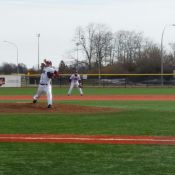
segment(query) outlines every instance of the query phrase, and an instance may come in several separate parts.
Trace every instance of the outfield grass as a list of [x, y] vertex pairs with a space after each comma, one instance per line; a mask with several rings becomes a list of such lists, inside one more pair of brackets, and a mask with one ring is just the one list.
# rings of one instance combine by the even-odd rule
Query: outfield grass
[[[169, 94], [169, 95], [174, 94], [175, 96], [175, 88], [83, 88], [84, 94], [87, 95], [112, 95], [117, 94], [115, 95], [126, 94], [130, 95], [139, 94], [166, 94], [164, 95]], [[0, 95], [33, 95], [36, 93], [37, 89], [37, 86], [36, 88], [32, 87], [34, 88], [0, 88]], [[66, 95], [69, 87], [65, 88], [54, 87], [53, 90], [53, 94], [56, 95]], [[72, 94], [79, 94], [79, 92], [77, 89], [73, 89]]]
[[175, 155], [175, 150], [173, 146], [166, 146], [122, 145], [97, 145], [75, 144], [39, 144], [35, 143], [31, 144], [25, 143], [1, 143], [0, 146], [0, 174], [11, 175], [173, 175], [175, 171], [174, 164], [175, 164], [174, 153]]
[[[57, 144], [35, 143], [0, 143], [0, 175], [87, 175], [171, 175], [175, 175], [175, 161], [174, 157], [175, 153], [175, 146], [171, 146], [159, 145], [155, 146], [151, 145], [115, 145], [81, 144]], [[153, 135], [174, 136], [175, 130], [175, 102], [171, 101], [122, 101], [80, 101], [58, 101], [53, 103], [80, 104], [90, 106], [95, 106], [119, 108], [123, 110], [117, 112], [113, 112], [102, 114], [17, 114], [0, 114], [0, 133], [31, 133], [74, 134], [88, 134], [92, 135], [96, 134], [117, 135]], [[174, 94], [175, 90], [172, 88], [162, 88], [156, 89], [142, 88], [137, 89], [130, 88], [122, 89], [110, 88], [90, 89], [85, 93], [90, 94], [135, 94]], [[35, 88], [28, 89], [24, 88], [15, 89], [9, 88], [0, 88], [0, 94], [27, 94], [31, 95], [35, 92]], [[62, 94], [66, 93], [66, 89], [54, 89], [54, 94]]]
[[6, 114], [0, 114], [0, 133], [38, 133], [75, 134], [92, 134], [90, 135], [99, 134], [127, 135], [168, 135], [172, 136], [175, 132], [175, 126], [174, 128], [175, 120], [175, 111], [168, 111], [146, 110], [127, 110], [125, 105], [125, 110], [120, 112], [100, 114], [49, 114], [51, 115], [45, 114], [15, 114], [11, 114], [7, 116]]

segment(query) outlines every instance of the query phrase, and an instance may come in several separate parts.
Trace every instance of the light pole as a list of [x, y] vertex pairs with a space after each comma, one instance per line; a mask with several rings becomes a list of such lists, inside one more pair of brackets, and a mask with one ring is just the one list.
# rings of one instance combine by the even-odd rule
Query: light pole
[[172, 25], [165, 25], [162, 32], [161, 41], [161, 86], [165, 85], [164, 84], [163, 74], [164, 72], [164, 65], [163, 52], [163, 40], [164, 34], [166, 27], [171, 26], [175, 26], [175, 24], [170, 24]]
[[39, 55], [40, 57], [39, 53], [40, 49], [39, 46], [39, 42], [40, 34], [41, 33], [37, 34], [38, 40], [38, 71], [40, 67], [39, 62]]
[[19, 74], [19, 70], [18, 59], [18, 48], [16, 44], [12, 42], [4, 40], [3, 42], [5, 42], [12, 45], [16, 48], [17, 60], [17, 74]]

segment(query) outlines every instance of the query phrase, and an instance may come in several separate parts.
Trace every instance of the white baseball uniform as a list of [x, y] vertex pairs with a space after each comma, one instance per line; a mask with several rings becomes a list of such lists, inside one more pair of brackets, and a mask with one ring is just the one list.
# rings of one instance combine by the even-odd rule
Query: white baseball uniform
[[52, 67], [45, 67], [42, 72], [40, 78], [40, 80], [38, 88], [36, 95], [35, 94], [33, 98], [34, 100], [38, 100], [43, 93], [45, 93], [47, 96], [47, 101], [48, 105], [52, 105], [52, 90], [51, 79], [53, 78], [49, 78], [48, 75], [49, 71], [50, 73], [54, 73], [55, 69]]
[[83, 91], [82, 90], [79, 86], [79, 81], [81, 81], [80, 75], [78, 74], [72, 74], [70, 78], [71, 83], [70, 86], [68, 93], [68, 95], [70, 95], [72, 91], [72, 90], [74, 87], [79, 88], [79, 91], [81, 95], [83, 95]]

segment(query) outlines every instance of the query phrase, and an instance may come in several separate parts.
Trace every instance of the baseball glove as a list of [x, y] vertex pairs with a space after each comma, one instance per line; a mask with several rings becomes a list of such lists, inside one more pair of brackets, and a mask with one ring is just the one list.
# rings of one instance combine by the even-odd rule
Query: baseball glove
[[47, 73], [48, 78], [53, 79], [54, 77], [54, 73], [48, 72]]
[[53, 78], [59, 77], [59, 75], [58, 71], [54, 71], [53, 76], [55, 77]]
[[48, 72], [47, 73], [48, 78], [49, 78], [53, 79], [58, 77], [59, 75], [57, 71], [54, 71], [54, 73]]

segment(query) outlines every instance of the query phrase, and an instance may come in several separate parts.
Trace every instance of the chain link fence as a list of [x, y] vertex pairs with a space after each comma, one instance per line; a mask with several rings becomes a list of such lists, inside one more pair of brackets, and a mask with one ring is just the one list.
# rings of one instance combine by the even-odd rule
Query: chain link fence
[[[150, 87], [155, 86], [159, 87], [160, 86], [175, 86], [175, 78], [174, 74], [164, 74], [162, 79], [162, 74], [100, 74], [102, 75], [94, 74], [81, 74], [82, 83], [84, 87]], [[24, 75], [22, 76], [21, 77], [21, 86], [24, 87], [28, 87], [37, 86], [39, 83], [40, 76], [38, 75]], [[69, 86], [70, 81], [69, 83], [70, 74], [62, 74], [57, 78], [52, 80], [52, 85], [62, 87]]]

